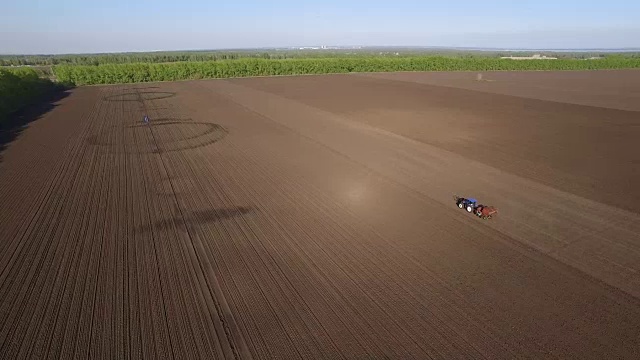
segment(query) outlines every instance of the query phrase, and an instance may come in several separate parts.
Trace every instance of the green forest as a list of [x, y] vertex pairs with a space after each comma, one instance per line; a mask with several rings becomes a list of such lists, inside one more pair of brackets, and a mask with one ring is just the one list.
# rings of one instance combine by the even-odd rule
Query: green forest
[[583, 70], [640, 68], [640, 57], [612, 56], [600, 59], [515, 60], [486, 57], [421, 57], [360, 57], [285, 59], [263, 59], [245, 58], [234, 60], [191, 62], [153, 63], [108, 64], [94, 66], [88, 65], [58, 65], [53, 67], [53, 72], [60, 82], [75, 85], [110, 84], [216, 78], [225, 78], [259, 76], [320, 74], [360, 72], [425, 71], [497, 71], [520, 70]]
[[[93, 54], [44, 55], [0, 55], [0, 66], [41, 66], [64, 65], [92, 65], [144, 63], [193, 62], [234, 60], [247, 58], [274, 59], [334, 58], [391, 57], [409, 57], [432, 56], [461, 57], [488, 58], [506, 56], [528, 56], [534, 54], [529, 51], [479, 51], [448, 49], [383, 48], [372, 48], [359, 49], [324, 49], [320, 50], [294, 49], [239, 50], [231, 51], [226, 50], [206, 51], [175, 51], [131, 53]], [[607, 53], [595, 51], [575, 52], [563, 52], [543, 51], [538, 53], [542, 55], [551, 56], [563, 59], [586, 59], [594, 57], [606, 57], [612, 55]], [[625, 57], [639, 57], [639, 53], [625, 53]]]

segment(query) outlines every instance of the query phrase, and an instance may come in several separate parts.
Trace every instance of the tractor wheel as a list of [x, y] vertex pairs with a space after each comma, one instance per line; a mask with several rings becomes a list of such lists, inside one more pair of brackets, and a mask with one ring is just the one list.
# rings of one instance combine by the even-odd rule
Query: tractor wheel
[[458, 206], [460, 209], [464, 209], [462, 208], [464, 207], [461, 201], [459, 204], [458, 202]]
[[467, 209], [467, 212], [471, 213], [473, 211], [473, 207], [471, 206], [467, 206], [466, 211]]

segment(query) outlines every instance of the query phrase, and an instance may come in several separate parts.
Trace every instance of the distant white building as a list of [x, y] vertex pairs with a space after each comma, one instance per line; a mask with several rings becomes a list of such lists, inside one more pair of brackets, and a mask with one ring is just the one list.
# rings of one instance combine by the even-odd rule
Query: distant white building
[[500, 58], [504, 59], [521, 60], [535, 60], [542, 59], [549, 60], [558, 59], [555, 57], [549, 57], [542, 55], [538, 54], [534, 54], [534, 55], [526, 57], [513, 56], [503, 57]]

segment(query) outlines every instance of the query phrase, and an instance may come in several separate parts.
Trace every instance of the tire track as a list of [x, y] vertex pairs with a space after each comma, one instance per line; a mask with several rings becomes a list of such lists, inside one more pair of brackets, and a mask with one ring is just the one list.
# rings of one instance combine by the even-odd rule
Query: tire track
[[[171, 206], [179, 213], [180, 222], [184, 222], [185, 220], [180, 206], [175, 197], [176, 192], [175, 187], [171, 179], [171, 175], [168, 171], [165, 158], [162, 151], [159, 151], [158, 157], [160, 165], [157, 179], [166, 178], [170, 179], [168, 183], [174, 196], [175, 205]], [[149, 128], [149, 132], [157, 149], [161, 149], [162, 146], [159, 143], [155, 131], [151, 125]], [[189, 242], [194, 242], [188, 228], [189, 227], [185, 228], [187, 237]], [[235, 341], [237, 343], [239, 339], [233, 340], [229, 338], [229, 334], [227, 334], [227, 342], [231, 342], [232, 345]], [[146, 109], [146, 105], [143, 105], [144, 113], [149, 113]], [[238, 356], [237, 350], [233, 350], [235, 355], [233, 356]], [[173, 138], [171, 135], [166, 138]], [[170, 206], [168, 202], [165, 206]], [[242, 344], [240, 350], [238, 351], [242, 351]], [[185, 138], [188, 140], [190, 137]], [[182, 138], [181, 136], [176, 138]], [[236, 347], [231, 347], [233, 349]]]
[[[179, 163], [183, 162], [187, 159], [181, 159], [177, 162]], [[222, 231], [234, 231], [227, 228], [225, 228], [227, 229]], [[196, 176], [190, 176], [190, 178], [196, 178]], [[194, 188], [192, 185], [191, 188]], [[203, 187], [206, 188], [210, 188], [208, 187]], [[221, 204], [217, 204], [218, 206]], [[214, 187], [215, 189], [215, 186]]]

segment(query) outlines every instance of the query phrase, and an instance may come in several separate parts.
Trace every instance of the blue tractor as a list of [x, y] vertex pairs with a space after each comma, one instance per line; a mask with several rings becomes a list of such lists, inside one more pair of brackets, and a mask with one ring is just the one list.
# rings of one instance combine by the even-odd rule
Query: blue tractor
[[474, 211], [478, 204], [477, 200], [473, 198], [467, 198], [459, 197], [455, 196], [457, 206], [461, 209], [465, 209], [467, 212], [471, 213]]

